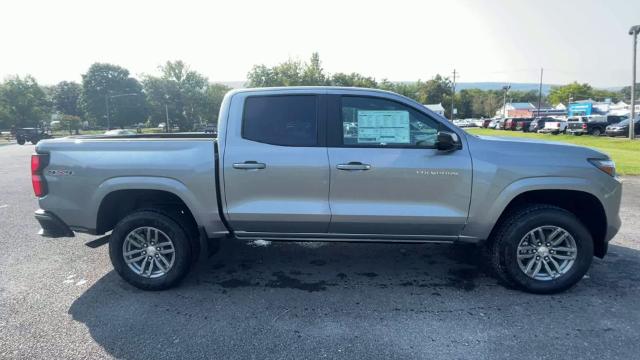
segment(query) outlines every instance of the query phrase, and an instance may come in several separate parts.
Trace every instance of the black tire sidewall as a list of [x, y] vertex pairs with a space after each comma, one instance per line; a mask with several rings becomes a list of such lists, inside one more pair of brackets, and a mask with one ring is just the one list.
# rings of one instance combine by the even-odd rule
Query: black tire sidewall
[[[191, 262], [191, 250], [190, 241], [185, 230], [175, 221], [169, 217], [160, 213], [149, 211], [138, 211], [126, 217], [117, 224], [111, 235], [109, 243], [109, 251], [112, 264], [114, 268], [122, 278], [134, 286], [146, 290], [162, 290], [173, 286], [179, 283], [190, 270]], [[127, 235], [132, 231], [137, 228], [147, 226], [154, 227], [162, 231], [170, 238], [173, 243], [175, 251], [175, 258], [173, 266], [166, 275], [156, 278], [147, 278], [139, 275], [132, 271], [125, 262], [122, 252], [123, 243]]]
[[[593, 254], [593, 241], [588, 229], [574, 216], [565, 210], [549, 208], [537, 210], [530, 214], [522, 221], [514, 223], [506, 232], [500, 250], [503, 261], [504, 269], [509, 277], [520, 287], [527, 291], [537, 293], [553, 293], [563, 291], [580, 281], [591, 265]], [[554, 225], [562, 228], [569, 232], [574, 239], [578, 250], [576, 260], [569, 271], [556, 279], [547, 281], [536, 280], [523, 273], [517, 262], [517, 247], [521, 239], [531, 230], [543, 225]]]

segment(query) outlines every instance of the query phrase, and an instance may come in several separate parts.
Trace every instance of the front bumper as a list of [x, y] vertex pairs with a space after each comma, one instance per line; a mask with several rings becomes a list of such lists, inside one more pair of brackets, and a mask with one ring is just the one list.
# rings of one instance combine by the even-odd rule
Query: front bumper
[[41, 230], [39, 231], [39, 235], [46, 237], [56, 238], [61, 237], [74, 237], [74, 232], [61, 220], [54, 214], [50, 212], [40, 209], [35, 212], [34, 216], [41, 226]]
[[574, 134], [587, 134], [587, 131], [584, 129], [567, 129], [567, 133]]
[[628, 136], [628, 130], [609, 130], [609, 129], [605, 131], [605, 134], [608, 136]]

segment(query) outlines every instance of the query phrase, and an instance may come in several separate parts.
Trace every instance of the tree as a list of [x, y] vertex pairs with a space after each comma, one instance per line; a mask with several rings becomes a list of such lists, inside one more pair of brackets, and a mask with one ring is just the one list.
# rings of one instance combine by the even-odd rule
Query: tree
[[5, 127], [31, 127], [42, 126], [42, 122], [46, 120], [50, 113], [50, 104], [43, 90], [32, 76], [28, 75], [23, 78], [18, 76], [8, 77], [0, 86], [0, 123]]
[[208, 85], [206, 93], [207, 101], [207, 112], [211, 120], [210, 122], [217, 124], [218, 120], [218, 116], [223, 99], [227, 92], [231, 90], [231, 88], [223, 84], [212, 83]]
[[247, 86], [252, 87], [296, 86], [314, 86], [327, 85], [328, 81], [328, 76], [324, 73], [318, 53], [313, 53], [308, 64], [300, 61], [291, 59], [272, 67], [268, 67], [264, 65], [255, 65], [247, 75], [248, 81]]
[[122, 127], [138, 123], [144, 122], [147, 115], [146, 103], [141, 84], [136, 79], [129, 76], [129, 71], [119, 66], [105, 63], [94, 63], [82, 77], [82, 105], [89, 118], [98, 124], [109, 127]]
[[376, 81], [373, 77], [367, 77], [358, 73], [352, 73], [348, 74], [344, 73], [336, 73], [331, 76], [330, 83], [331, 86], [359, 87], [372, 88], [377, 88], [378, 85]]
[[[624, 86], [620, 91], [621, 96], [622, 100], [629, 102], [630, 102], [631, 98], [631, 86]], [[636, 103], [640, 102], [640, 83], [636, 83], [635, 88], [635, 97]]]
[[73, 134], [74, 130], [77, 135], [78, 133], [79, 128], [80, 129], [82, 121], [80, 117], [75, 115], [63, 114], [60, 119], [61, 127], [61, 128], [65, 129], [69, 131], [69, 134]]
[[82, 111], [80, 102], [80, 98], [82, 93], [82, 87], [79, 83], [63, 81], [53, 87], [52, 92], [52, 100], [54, 109], [63, 114], [79, 117], [82, 115]]
[[302, 84], [309, 86], [319, 86], [326, 85], [327, 80], [323, 70], [321, 66], [321, 63], [318, 52], [314, 52], [311, 57], [309, 64], [305, 65], [302, 75]]
[[150, 108], [151, 122], [155, 124], [165, 121], [168, 114], [170, 126], [178, 126], [181, 131], [188, 131], [214, 120], [211, 106], [216, 106], [210, 102], [209, 93], [209, 84], [207, 78], [197, 72], [192, 70], [182, 61], [168, 61], [160, 68], [161, 76], [144, 76], [143, 81], [145, 92]]
[[556, 87], [552, 87], [549, 93], [548, 98], [549, 102], [553, 105], [561, 103], [567, 104], [571, 101], [584, 100], [588, 99], [592, 97], [592, 88], [588, 83], [580, 84], [576, 82], [567, 85]]

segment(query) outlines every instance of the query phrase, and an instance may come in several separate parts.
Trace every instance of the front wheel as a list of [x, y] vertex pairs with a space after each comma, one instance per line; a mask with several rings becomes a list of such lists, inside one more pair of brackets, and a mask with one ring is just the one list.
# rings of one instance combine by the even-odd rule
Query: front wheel
[[589, 268], [593, 257], [593, 241], [590, 233], [575, 215], [563, 209], [549, 205], [531, 205], [516, 212], [501, 224], [491, 244], [491, 261], [495, 272], [505, 281], [525, 291], [535, 293], [555, 293], [563, 291], [575, 285], [585, 274]]
[[602, 133], [602, 131], [598, 128], [594, 128], [593, 130], [592, 128], [591, 135], [596, 136], [600, 136]]
[[17, 138], [17, 143], [20, 145], [24, 145], [26, 142], [24, 138], [20, 137]]
[[162, 290], [178, 284], [189, 272], [192, 258], [190, 242], [187, 232], [174, 220], [170, 217], [161, 213], [148, 210], [143, 210], [132, 213], [120, 221], [113, 230], [109, 244], [110, 257], [114, 268], [122, 278], [134, 286], [144, 290]]

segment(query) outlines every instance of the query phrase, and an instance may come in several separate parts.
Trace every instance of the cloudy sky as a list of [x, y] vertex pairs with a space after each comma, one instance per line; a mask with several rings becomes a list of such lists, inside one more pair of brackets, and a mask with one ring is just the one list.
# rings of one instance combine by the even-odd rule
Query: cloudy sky
[[62, 80], [79, 80], [92, 62], [110, 62], [126, 67], [135, 75], [154, 73], [163, 61], [181, 59], [213, 81], [243, 81], [253, 64], [273, 65], [288, 58], [306, 60], [313, 51], [319, 51], [326, 72], [359, 72], [366, 75], [398, 81], [429, 79], [437, 73], [448, 75], [456, 68], [461, 76], [459, 81], [538, 82], [540, 67], [545, 67], [545, 83], [560, 84], [576, 80], [604, 87], [630, 84], [632, 41], [627, 32], [631, 25], [640, 24], [640, 1], [634, 0], [498, 0], [382, 1], [328, 0], [318, 1], [288, 0], [177, 1], [116, 0], [102, 1], [80, 0], [23, 0], [3, 2], [0, 14], [0, 76], [32, 74], [43, 84], [52, 84]]

